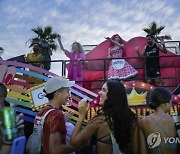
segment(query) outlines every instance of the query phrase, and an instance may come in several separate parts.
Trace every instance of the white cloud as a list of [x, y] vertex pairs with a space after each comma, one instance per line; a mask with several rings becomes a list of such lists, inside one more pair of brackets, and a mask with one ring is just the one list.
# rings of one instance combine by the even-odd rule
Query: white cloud
[[[111, 36], [116, 33], [119, 33], [123, 39], [127, 41], [132, 38], [138, 36], [146, 36], [145, 32], [142, 29], [149, 26], [152, 21], [156, 21], [160, 25], [166, 26], [162, 33], [171, 35], [174, 40], [179, 40], [180, 28], [180, 18], [178, 5], [180, 1], [174, 0], [175, 1], [165, 0], [164, 1], [158, 0], [149, 0], [145, 1], [133, 0], [90, 0], [53, 0], [49, 1], [39, 0], [38, 1], [32, 0], [7, 0], [0, 4], [1, 11], [0, 18], [2, 22], [0, 24], [0, 44], [5, 50], [4, 59], [10, 58], [13, 56], [17, 56], [24, 53], [27, 54], [30, 49], [25, 44], [25, 42], [36, 35], [30, 30], [39, 26], [53, 25], [54, 31], [61, 34], [64, 47], [70, 50], [71, 49], [71, 45], [74, 41], [78, 41], [82, 44], [98, 44], [104, 41], [104, 36]], [[67, 58], [59, 49], [52, 57], [52, 59], [58, 59]], [[53, 69], [57, 71], [60, 69], [53, 65]]]

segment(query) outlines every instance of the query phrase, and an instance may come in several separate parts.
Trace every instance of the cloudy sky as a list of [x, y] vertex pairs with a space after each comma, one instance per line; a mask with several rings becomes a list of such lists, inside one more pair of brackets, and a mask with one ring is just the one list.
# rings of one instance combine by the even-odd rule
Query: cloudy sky
[[[35, 34], [30, 30], [39, 26], [45, 26], [50, 25], [53, 27], [53, 31], [62, 35], [62, 41], [65, 48], [70, 50], [70, 46], [73, 41], [77, 41], [84, 45], [91, 44], [98, 44], [104, 41], [104, 36], [111, 36], [117, 32], [123, 39], [127, 41], [132, 38], [138, 36], [145, 36], [146, 34], [142, 29], [149, 26], [152, 21], [156, 21], [158, 25], [166, 26], [162, 33], [163, 34], [171, 35], [174, 40], [180, 40], [180, 0], [0, 0], [0, 47], [3, 47], [5, 51], [2, 57], [6, 59], [23, 54], [27, 54], [30, 50], [26, 44], [26, 41], [30, 38], [35, 37]], [[58, 48], [56, 52], [52, 55], [52, 60], [61, 59], [67, 59], [60, 49]], [[60, 68], [58, 64], [53, 64], [51, 71], [60, 74]]]

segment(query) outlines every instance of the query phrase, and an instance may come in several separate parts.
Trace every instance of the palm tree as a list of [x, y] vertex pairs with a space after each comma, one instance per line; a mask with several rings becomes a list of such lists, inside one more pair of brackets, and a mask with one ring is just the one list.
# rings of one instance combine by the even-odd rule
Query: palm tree
[[40, 44], [40, 45], [42, 49], [43, 60], [43, 64], [45, 69], [48, 70], [50, 69], [51, 62], [49, 61], [51, 61], [52, 51], [57, 49], [57, 44], [55, 43], [55, 39], [59, 37], [59, 34], [53, 32], [53, 28], [51, 26], [47, 26], [43, 28], [44, 27], [38, 26], [37, 28], [33, 28], [31, 29], [36, 35], [37, 33], [37, 37], [32, 38], [27, 41], [28, 42], [30, 42], [30, 46], [29, 46], [30, 48], [33, 44], [37, 43]]
[[148, 28], [143, 28], [144, 31], [148, 34], [150, 34], [154, 36], [156, 41], [157, 41], [157, 39], [163, 38], [164, 39], [171, 40], [171, 36], [169, 35], [165, 35], [161, 36], [159, 35], [161, 32], [165, 27], [166, 26], [159, 26], [159, 28], [157, 24], [154, 20]]

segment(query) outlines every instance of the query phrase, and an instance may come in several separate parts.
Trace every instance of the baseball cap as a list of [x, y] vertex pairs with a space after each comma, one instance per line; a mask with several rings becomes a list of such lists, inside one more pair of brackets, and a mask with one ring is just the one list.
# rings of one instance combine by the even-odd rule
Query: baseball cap
[[49, 79], [45, 84], [44, 89], [47, 95], [48, 94], [49, 94], [56, 91], [61, 88], [66, 87], [72, 87], [75, 83], [75, 81], [68, 81], [68, 80], [61, 77], [53, 77]]

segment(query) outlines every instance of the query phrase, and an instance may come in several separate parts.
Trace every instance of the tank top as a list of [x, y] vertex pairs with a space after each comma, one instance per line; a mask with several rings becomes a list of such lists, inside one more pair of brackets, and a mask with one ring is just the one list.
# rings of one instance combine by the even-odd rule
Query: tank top
[[[155, 43], [151, 46], [147, 45], [146, 50], [145, 48], [146, 59], [146, 63], [149, 64], [150, 63], [154, 65], [155, 66], [159, 67], [159, 48], [158, 48], [156, 43]], [[157, 57], [154, 57], [155, 56]]]

